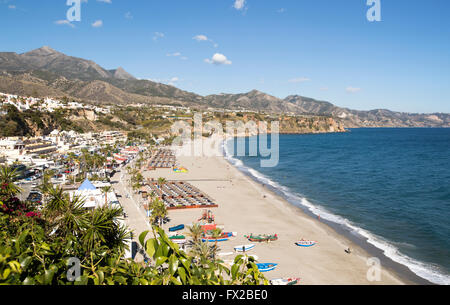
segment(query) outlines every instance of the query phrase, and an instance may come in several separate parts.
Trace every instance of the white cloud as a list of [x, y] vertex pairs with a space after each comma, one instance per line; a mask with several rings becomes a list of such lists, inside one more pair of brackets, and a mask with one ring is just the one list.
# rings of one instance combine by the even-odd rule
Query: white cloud
[[185, 56], [181, 56], [183, 55], [179, 52], [174, 52], [176, 53], [169, 53], [165, 55], [168, 57], [177, 57], [181, 59], [182, 60], [186, 60], [189, 58]]
[[301, 83], [306, 82], [311, 80], [309, 78], [301, 77], [299, 78], [295, 78], [288, 81], [291, 83]]
[[92, 27], [96, 28], [101, 27], [103, 26], [103, 22], [102, 20], [99, 20], [95, 21], [92, 25]]
[[211, 42], [213, 44], [214, 48], [218, 48], [216, 47], [220, 46], [211, 39], [209, 39], [206, 35], [196, 35], [193, 39], [199, 42], [206, 41]]
[[172, 86], [176, 86], [176, 82], [177, 83], [183, 80], [178, 77], [173, 77], [169, 79], [157, 79], [145, 78], [140, 80], [146, 80], [158, 83], [167, 84]]
[[319, 89], [322, 91], [327, 91], [330, 89], [327, 87], [323, 87]]
[[112, 0], [98, 0], [96, 1], [110, 4], [112, 3]]
[[209, 40], [207, 36], [203, 35], [198, 35], [192, 38], [195, 40], [200, 41], [207, 41]]
[[282, 13], [286, 12], [286, 9], [284, 8], [279, 8], [281, 9], [277, 10], [278, 13]]
[[133, 19], [133, 14], [132, 16], [131, 12], [128, 12], [125, 14], [125, 18], [128, 19]]
[[16, 6], [14, 5], [8, 5], [8, 8], [11, 9], [16, 9]]
[[246, 0], [235, 0], [234, 7], [235, 9], [239, 10], [243, 10], [245, 7]]
[[164, 33], [156, 32], [155, 31], [153, 38], [154, 41], [156, 41], [161, 38], [164, 38], [165, 37]]
[[219, 53], [215, 53], [211, 59], [206, 59], [204, 60], [206, 63], [218, 65], [230, 65], [233, 63], [229, 60], [228, 60], [226, 56], [222, 54]]
[[346, 90], [346, 92], [351, 93], [355, 93], [361, 91], [361, 88], [349, 87], [347, 87]]
[[73, 24], [69, 21], [65, 19], [63, 20], [59, 20], [55, 21], [55, 24], [60, 25], [67, 25], [73, 28], [75, 28], [75, 25]]
[[169, 84], [173, 85], [174, 84], [179, 81], [179, 78], [177, 77], [173, 77], [169, 80]]

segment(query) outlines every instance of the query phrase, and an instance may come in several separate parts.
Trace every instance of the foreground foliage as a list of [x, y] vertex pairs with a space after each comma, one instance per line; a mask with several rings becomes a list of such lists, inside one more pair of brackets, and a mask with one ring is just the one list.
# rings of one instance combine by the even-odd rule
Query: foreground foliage
[[[129, 231], [116, 220], [122, 215], [122, 209], [109, 207], [88, 211], [83, 208], [82, 198], [70, 198], [59, 189], [50, 187], [46, 192], [50, 198], [44, 208], [16, 199], [19, 190], [11, 186], [14, 174], [7, 168], [1, 168], [0, 211], [0, 284], [25, 285], [201, 285], [267, 284], [267, 280], [260, 273], [252, 258], [237, 256], [232, 267], [228, 268], [222, 262], [210, 257], [204, 257], [200, 254], [193, 256], [188, 255], [172, 242], [160, 227], [154, 226], [150, 238], [146, 239], [149, 232], [142, 233], [139, 237], [140, 245], [150, 259], [147, 265], [123, 258], [125, 251], [129, 250], [127, 242], [130, 238]], [[73, 276], [73, 269], [69, 262], [73, 257], [80, 260], [80, 273], [74, 282], [68, 281], [68, 274]]]

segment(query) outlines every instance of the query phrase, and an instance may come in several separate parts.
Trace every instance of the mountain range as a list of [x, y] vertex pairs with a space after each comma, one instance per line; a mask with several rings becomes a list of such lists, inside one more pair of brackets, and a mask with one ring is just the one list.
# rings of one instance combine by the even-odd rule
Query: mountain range
[[255, 90], [240, 94], [222, 94], [203, 96], [194, 93], [181, 90], [173, 86], [136, 78], [122, 68], [107, 70], [92, 61], [66, 55], [47, 46], [22, 54], [11, 52], [0, 52], [0, 92], [22, 95], [62, 97], [66, 97], [102, 104], [165, 104], [196, 107], [203, 109], [210, 107], [224, 109], [262, 111], [275, 114], [302, 114], [328, 116], [332, 117], [341, 122], [348, 128], [357, 127], [450, 127], [450, 114], [437, 113], [429, 114], [417, 114], [397, 112], [382, 109], [367, 111], [359, 111], [335, 106], [331, 103], [297, 95], [289, 96], [283, 99]]

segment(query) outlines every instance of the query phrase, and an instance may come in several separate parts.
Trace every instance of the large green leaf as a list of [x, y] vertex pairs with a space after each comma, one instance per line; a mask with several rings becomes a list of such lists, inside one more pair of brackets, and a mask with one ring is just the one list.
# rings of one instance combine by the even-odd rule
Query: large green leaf
[[164, 256], [160, 256], [156, 258], [156, 262], [155, 266], [158, 267], [168, 260], [168, 258]]
[[174, 275], [178, 268], [179, 262], [176, 256], [175, 255], [171, 255], [169, 259], [169, 271], [171, 275]]
[[150, 231], [146, 231], [142, 232], [139, 236], [139, 241], [142, 247], [145, 247], [145, 239], [149, 232]]
[[28, 276], [28, 278], [27, 276], [23, 282], [23, 285], [35, 285], [35, 280], [31, 277]]
[[150, 257], [154, 257], [155, 254], [159, 247], [158, 243], [156, 239], [148, 239], [146, 243], [146, 252]]
[[53, 278], [58, 269], [56, 266], [52, 265], [49, 270], [46, 270], [44, 274], [44, 279], [43, 284], [46, 285], [51, 285], [53, 280]]
[[179, 267], [178, 270], [178, 274], [180, 277], [180, 278], [185, 285], [187, 284], [186, 281], [186, 273], [184, 268], [183, 267]]
[[231, 274], [234, 281], [237, 277], [237, 274], [240, 266], [237, 264], [233, 264], [232, 268], [231, 269]]

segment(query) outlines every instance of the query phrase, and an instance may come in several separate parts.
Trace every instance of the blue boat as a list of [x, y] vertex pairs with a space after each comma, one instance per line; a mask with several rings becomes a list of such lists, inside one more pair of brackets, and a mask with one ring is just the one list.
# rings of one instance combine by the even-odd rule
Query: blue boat
[[185, 226], [183, 223], [182, 225], [180, 225], [173, 227], [169, 228], [170, 233], [171, 232], [174, 232], [182, 230], [186, 227]]
[[294, 243], [298, 246], [303, 247], [311, 247], [315, 245], [316, 245], [317, 242], [313, 241], [301, 241]]
[[251, 250], [255, 248], [255, 245], [254, 244], [250, 244], [248, 245], [237, 246], [233, 249], [237, 252], [246, 252]]
[[260, 272], [268, 272], [274, 270], [277, 266], [279, 264], [269, 263], [260, 263], [256, 264]]

